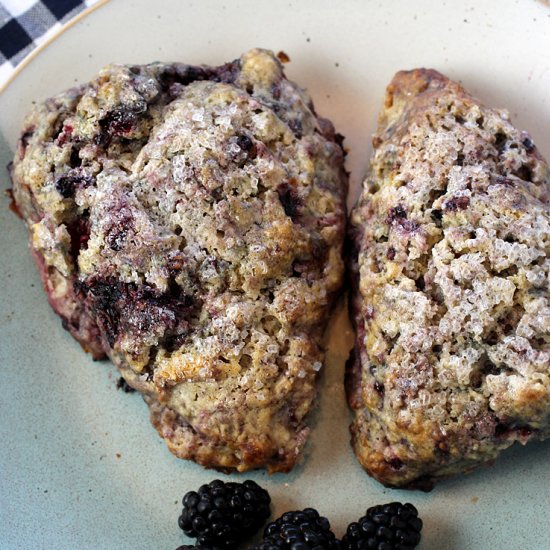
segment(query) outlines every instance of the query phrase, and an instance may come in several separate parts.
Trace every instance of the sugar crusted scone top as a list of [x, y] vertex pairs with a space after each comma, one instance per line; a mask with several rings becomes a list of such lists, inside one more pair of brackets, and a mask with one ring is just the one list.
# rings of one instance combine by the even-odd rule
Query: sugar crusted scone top
[[[343, 268], [341, 253], [345, 220], [346, 175], [343, 169], [343, 152], [331, 124], [315, 115], [309, 95], [284, 77], [280, 62], [269, 52], [253, 49], [235, 62], [219, 67], [156, 64], [140, 66], [109, 65], [94, 81], [40, 104], [27, 118], [13, 172], [16, 201], [32, 232], [32, 245], [44, 261], [56, 294], [65, 293], [68, 279], [76, 278], [77, 298], [85, 300], [99, 324], [105, 349], [127, 376], [148, 393], [162, 395], [162, 401], [204, 433], [239, 433], [248, 408], [263, 407], [265, 417], [254, 420], [260, 435], [278, 413], [281, 417], [274, 425], [291, 424], [288, 433], [280, 434], [280, 447], [287, 445], [311, 404], [316, 374], [323, 358], [319, 344], [331, 299], [340, 285]], [[211, 382], [225, 382], [213, 393]], [[226, 412], [240, 410], [240, 419]]]
[[374, 140], [375, 154], [360, 200], [352, 215], [352, 232], [359, 254], [354, 268], [360, 280], [356, 310], [361, 351], [362, 382], [355, 385], [350, 399], [355, 408], [369, 411], [361, 436], [371, 460], [390, 483], [413, 479], [420, 472], [403, 468], [405, 462], [429, 460], [453, 463], [461, 453], [469, 460], [483, 454], [483, 440], [514, 429], [548, 430], [550, 407], [550, 316], [548, 288], [550, 261], [549, 171], [528, 134], [514, 129], [505, 111], [485, 108], [457, 85], [433, 71], [399, 72], [390, 86]]

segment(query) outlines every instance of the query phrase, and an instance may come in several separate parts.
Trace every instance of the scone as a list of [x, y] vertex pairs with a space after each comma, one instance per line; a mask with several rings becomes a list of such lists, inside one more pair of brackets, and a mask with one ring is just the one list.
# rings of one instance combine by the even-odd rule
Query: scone
[[349, 260], [353, 280], [352, 315], [357, 331], [355, 351], [347, 366], [347, 399], [356, 416], [351, 429], [354, 451], [368, 473], [387, 486], [429, 488], [438, 480], [491, 462], [516, 440], [522, 443], [550, 436], [550, 318], [549, 295], [550, 247], [549, 168], [527, 133], [514, 129], [506, 112], [485, 107], [455, 83], [435, 71], [423, 69], [398, 73], [389, 86], [374, 140], [374, 155], [360, 198], [351, 215], [350, 238], [353, 250]]
[[332, 301], [341, 285], [343, 262], [341, 254], [346, 219], [345, 202], [347, 183], [341, 139], [330, 122], [317, 116], [307, 93], [285, 78], [280, 62], [268, 51], [252, 50], [234, 62], [218, 67], [155, 63], [141, 66], [108, 66], [95, 80], [65, 92], [35, 107], [26, 119], [11, 171], [15, 204], [29, 228], [31, 248], [51, 304], [73, 336], [96, 358], [110, 357], [128, 384], [142, 393], [151, 409], [152, 421], [174, 454], [212, 468], [242, 471], [263, 466], [272, 472], [291, 470], [309, 433], [305, 419], [314, 399], [316, 379], [323, 362], [322, 335]]

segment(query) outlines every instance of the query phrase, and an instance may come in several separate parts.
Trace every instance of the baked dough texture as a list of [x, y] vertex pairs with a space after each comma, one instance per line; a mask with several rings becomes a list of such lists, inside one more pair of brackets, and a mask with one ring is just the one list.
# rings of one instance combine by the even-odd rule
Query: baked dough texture
[[322, 336], [333, 299], [340, 287], [343, 273], [342, 246], [345, 231], [347, 179], [341, 142], [331, 123], [317, 116], [307, 93], [285, 78], [281, 64], [271, 52], [253, 49], [234, 62], [218, 67], [158, 63], [138, 66], [108, 65], [93, 81], [65, 92], [36, 106], [26, 119], [11, 170], [15, 205], [28, 225], [31, 250], [37, 262], [50, 302], [67, 329], [95, 358], [110, 357], [128, 384], [142, 393], [151, 410], [153, 424], [174, 454], [212, 468], [241, 471], [265, 466], [270, 472], [291, 470], [309, 433], [305, 419], [314, 399], [316, 379], [323, 363]]
[[356, 416], [351, 428], [354, 451], [368, 473], [387, 486], [430, 489], [439, 479], [489, 463], [511, 444], [550, 436], [550, 313], [548, 288], [550, 265], [549, 168], [528, 134], [513, 128], [506, 111], [486, 108], [459, 85], [435, 71], [422, 69], [398, 73], [389, 86], [374, 140], [374, 156], [357, 205], [353, 209], [349, 231], [352, 251], [349, 259], [354, 289], [351, 308], [357, 333], [355, 350], [346, 368], [347, 399]]

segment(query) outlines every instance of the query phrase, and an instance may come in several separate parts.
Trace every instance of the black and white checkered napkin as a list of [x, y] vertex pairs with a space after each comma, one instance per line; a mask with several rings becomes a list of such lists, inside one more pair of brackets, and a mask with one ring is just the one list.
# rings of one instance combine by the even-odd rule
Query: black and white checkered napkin
[[18, 64], [35, 48], [44, 42], [53, 35], [68, 21], [78, 13], [96, 3], [99, 0], [0, 0], [0, 88], [8, 80]]

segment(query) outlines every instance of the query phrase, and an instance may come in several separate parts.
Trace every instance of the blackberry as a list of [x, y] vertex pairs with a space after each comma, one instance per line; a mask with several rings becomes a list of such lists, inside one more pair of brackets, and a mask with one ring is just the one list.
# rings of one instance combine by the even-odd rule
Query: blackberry
[[220, 480], [214, 480], [208, 484], [201, 486], [197, 492], [193, 491], [187, 493], [183, 499], [183, 509], [178, 521], [180, 527], [186, 535], [197, 538], [197, 546], [207, 550], [214, 547], [224, 550], [232, 549], [257, 531], [264, 523], [270, 514], [270, 504], [271, 500], [268, 492], [253, 481], [248, 480], [243, 483], [230, 482], [226, 483]]
[[331, 530], [329, 520], [322, 516], [313, 508], [307, 508], [302, 511], [287, 512], [266, 527], [263, 540], [251, 549], [254, 550], [336, 550], [340, 547], [334, 534]]
[[342, 550], [413, 550], [418, 544], [421, 537], [422, 522], [418, 515], [417, 509], [410, 503], [403, 504], [398, 502], [394, 502], [389, 504], [372, 507], [366, 511], [366, 515], [349, 525], [341, 543]]

